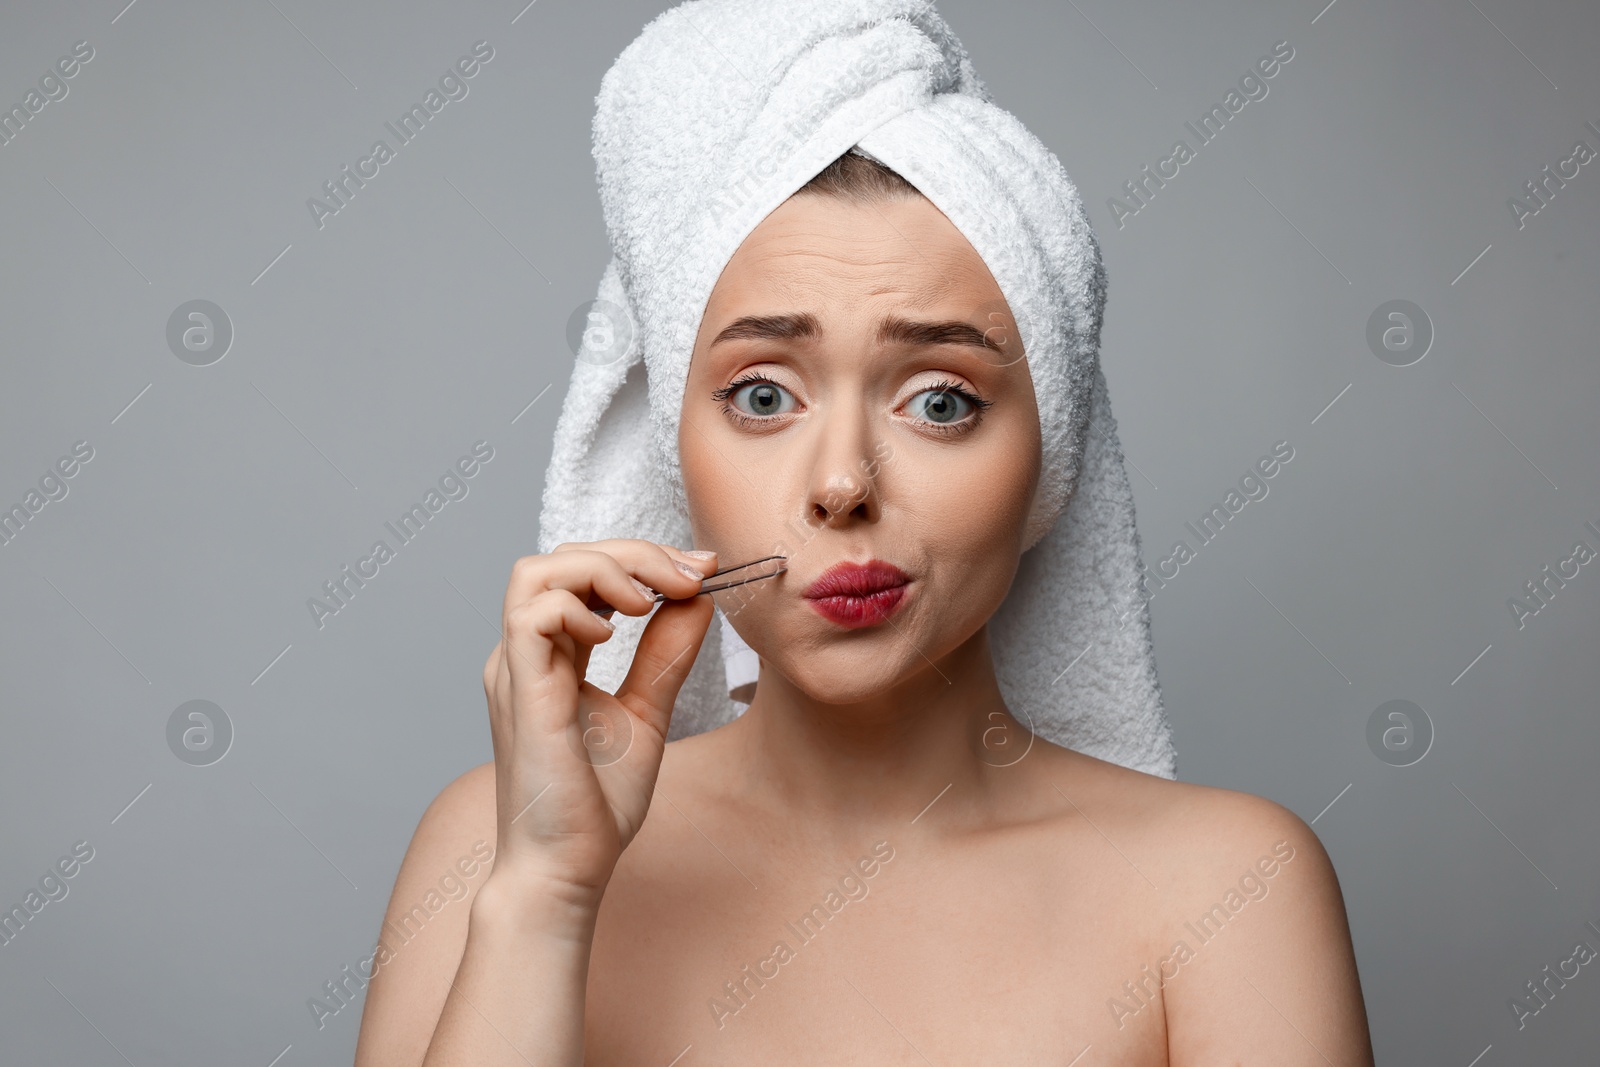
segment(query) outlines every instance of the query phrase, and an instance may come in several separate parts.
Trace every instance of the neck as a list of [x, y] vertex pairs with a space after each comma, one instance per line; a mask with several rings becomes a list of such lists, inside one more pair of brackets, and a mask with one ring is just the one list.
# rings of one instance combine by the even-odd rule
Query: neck
[[782, 815], [850, 829], [866, 821], [912, 821], [931, 805], [959, 803], [966, 811], [992, 793], [992, 771], [1028, 745], [1028, 730], [1008, 712], [999, 689], [984, 625], [963, 645], [934, 663], [923, 659], [922, 668], [889, 689], [849, 703], [827, 703], [814, 699], [763, 662], [754, 699], [746, 713], [725, 728], [737, 753], [741, 792]]

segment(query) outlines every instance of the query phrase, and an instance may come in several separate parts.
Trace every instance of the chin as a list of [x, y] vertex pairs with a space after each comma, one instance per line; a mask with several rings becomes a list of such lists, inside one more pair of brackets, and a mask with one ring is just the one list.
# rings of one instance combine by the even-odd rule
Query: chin
[[780, 639], [768, 646], [784, 650], [778, 655], [761, 654], [763, 667], [781, 674], [789, 684], [814, 702], [831, 705], [854, 704], [877, 697], [906, 680], [920, 668], [928, 668], [927, 661], [908, 645], [905, 636], [892, 632], [840, 642], [837, 638], [820, 644]]
[[[814, 670], [802, 673], [799, 677], [784, 672], [785, 677], [791, 685], [803, 692], [807, 698], [819, 704], [839, 706], [857, 704], [879, 696], [894, 685], [894, 680], [887, 680], [877, 673], [869, 678], [856, 675], [853, 685], [851, 678], [832, 673], [826, 674]], [[774, 670], [782, 670], [778, 664], [772, 664]]]

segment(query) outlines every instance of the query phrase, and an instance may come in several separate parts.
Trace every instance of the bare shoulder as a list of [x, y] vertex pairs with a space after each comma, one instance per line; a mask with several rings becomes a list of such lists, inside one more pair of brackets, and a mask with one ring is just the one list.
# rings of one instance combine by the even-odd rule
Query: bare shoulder
[[1166, 858], [1166, 870], [1174, 893], [1206, 893], [1219, 888], [1218, 881], [1235, 882], [1244, 874], [1254, 870], [1258, 876], [1275, 878], [1292, 865], [1298, 873], [1294, 882], [1303, 892], [1317, 887], [1337, 893], [1337, 884], [1329, 857], [1313, 829], [1291, 810], [1270, 799], [1240, 791], [1138, 775], [1138, 782], [1129, 784], [1130, 792], [1143, 799], [1149, 817], [1143, 828], [1151, 846]]
[[467, 770], [442, 788], [423, 812], [398, 871], [373, 953], [355, 1060], [356, 1066], [421, 1063], [442, 1010], [449, 987], [459, 965], [466, 941], [471, 904], [492, 866], [497, 836], [494, 764], [490, 761]]
[[1084, 815], [1100, 814], [1105, 835], [1119, 842], [1155, 887], [1149, 916], [1160, 958], [1150, 961], [1151, 981], [1158, 974], [1172, 1062], [1371, 1063], [1370, 1041], [1341, 888], [1327, 852], [1311, 827], [1284, 805], [1244, 792], [1166, 780], [1075, 754], [1070, 765]]
[[1214, 888], [1218, 878], [1236, 880], [1242, 871], [1255, 867], [1262, 856], [1279, 856], [1278, 865], [1294, 864], [1307, 873], [1307, 883], [1325, 883], [1334, 880], [1327, 854], [1312, 829], [1292, 811], [1271, 800], [1244, 792], [1165, 779], [1052, 745], [1048, 747], [1045, 771], [1056, 791], [1068, 802], [1067, 814], [1091, 820], [1113, 840], [1145, 857], [1141, 865], [1165, 894], [1181, 896]]
[[468, 834], [487, 832], [490, 845], [494, 843], [496, 824], [495, 792], [496, 784], [495, 766], [492, 760], [475, 766], [462, 773], [442, 788], [424, 811], [411, 846], [429, 848], [442, 839], [453, 842]]

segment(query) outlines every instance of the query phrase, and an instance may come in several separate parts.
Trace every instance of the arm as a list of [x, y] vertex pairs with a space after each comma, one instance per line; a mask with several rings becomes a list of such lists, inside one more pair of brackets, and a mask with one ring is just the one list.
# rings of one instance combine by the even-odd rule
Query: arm
[[1256, 797], [1229, 793], [1207, 820], [1221, 838], [1211, 860], [1188, 881], [1184, 907], [1192, 925], [1220, 905], [1222, 910], [1200, 933], [1211, 938], [1203, 942], [1186, 926], [1181, 932], [1194, 954], [1164, 987], [1170, 1063], [1175, 1067], [1220, 1063], [1269, 1064], [1285, 1067], [1371, 1067], [1373, 1059], [1361, 991], [1341, 891], [1327, 854], [1309, 826], [1282, 806]]
[[[696, 594], [715, 561], [638, 539], [560, 545], [547, 555], [524, 557], [513, 566], [502, 614], [502, 640], [490, 654], [483, 673], [495, 759], [450, 783], [424, 813], [398, 876], [386, 918], [398, 928], [434, 882], [476, 841], [494, 841], [493, 865], [466, 906], [424, 908], [427, 926], [397, 949], [378, 953], [378, 974], [369, 986], [356, 1066], [580, 1067], [583, 1060], [584, 1001], [591, 945], [599, 904], [616, 862], [645, 819], [661, 762], [674, 702], [712, 618], [712, 601]], [[630, 671], [613, 695], [584, 679], [592, 645], [611, 638], [615, 628], [589, 608], [596, 598], [627, 615], [654, 614], [639, 638]], [[621, 758], [592, 759], [593, 748], [623, 728], [632, 740]], [[657, 610], [654, 588], [669, 597]]]
[[[403, 861], [385, 915], [374, 972], [367, 991], [354, 1067], [395, 1067], [448, 1062], [544, 1064], [581, 1062], [581, 1026], [593, 913], [535, 885], [491, 877], [496, 826], [494, 765], [491, 761], [464, 773], [440, 792], [423, 815]], [[433, 913], [425, 905], [431, 892], [447, 903]], [[465, 885], [465, 897], [450, 899], [449, 888]], [[513, 1048], [538, 1052], [530, 1060], [516, 1053]]]
[[482, 1067], [522, 1065], [575, 1065], [582, 1064], [585, 993], [598, 899], [579, 898], [550, 884], [490, 879], [476, 899], [471, 912], [464, 950], [423, 1062], [425, 1067], [470, 1063]]

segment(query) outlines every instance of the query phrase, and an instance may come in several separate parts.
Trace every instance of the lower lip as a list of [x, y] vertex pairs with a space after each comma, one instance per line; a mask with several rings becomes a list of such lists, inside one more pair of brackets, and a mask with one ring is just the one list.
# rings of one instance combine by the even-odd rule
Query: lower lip
[[834, 596], [809, 600], [810, 604], [822, 615], [840, 626], [853, 629], [871, 626], [885, 620], [897, 610], [904, 598], [907, 586], [901, 585], [876, 592], [868, 596]]

